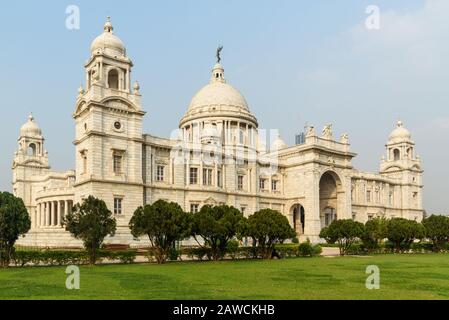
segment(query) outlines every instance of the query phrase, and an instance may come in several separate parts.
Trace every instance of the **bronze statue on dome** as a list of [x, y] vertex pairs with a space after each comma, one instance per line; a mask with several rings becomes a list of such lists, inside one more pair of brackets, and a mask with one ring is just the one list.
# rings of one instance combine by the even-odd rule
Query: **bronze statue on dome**
[[221, 61], [221, 51], [223, 50], [223, 46], [219, 46], [217, 49], [216, 57], [217, 59], [217, 63], [220, 63]]

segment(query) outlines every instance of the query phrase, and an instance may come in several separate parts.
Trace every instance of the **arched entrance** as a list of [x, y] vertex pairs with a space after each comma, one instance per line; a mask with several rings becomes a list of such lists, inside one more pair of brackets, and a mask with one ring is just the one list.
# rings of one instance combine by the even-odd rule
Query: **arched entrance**
[[305, 226], [305, 211], [303, 206], [299, 204], [296, 204], [292, 207], [291, 212], [293, 219], [293, 227], [296, 232], [297, 235], [299, 236], [304, 234]]
[[321, 229], [329, 225], [338, 218], [339, 211], [342, 206], [343, 200], [342, 188], [342, 184], [340, 179], [336, 173], [332, 171], [326, 171], [322, 176], [320, 180], [319, 187], [320, 209], [320, 213]]

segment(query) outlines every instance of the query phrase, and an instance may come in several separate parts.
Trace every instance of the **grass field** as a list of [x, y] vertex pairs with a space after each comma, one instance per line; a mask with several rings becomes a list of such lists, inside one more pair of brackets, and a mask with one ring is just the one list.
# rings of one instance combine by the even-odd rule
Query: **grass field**
[[[65, 286], [66, 276], [64, 267], [46, 267], [0, 270], [0, 299], [273, 299], [278, 300], [301, 299], [449, 299], [449, 254], [424, 254], [420, 255], [386, 255], [365, 257], [308, 258], [267, 261], [181, 262], [161, 266], [150, 264], [120, 265], [106, 265], [91, 267], [81, 267], [81, 290], [67, 290]], [[368, 276], [365, 272], [367, 265], [377, 265], [380, 269], [380, 290], [369, 290], [365, 288], [365, 281]]]

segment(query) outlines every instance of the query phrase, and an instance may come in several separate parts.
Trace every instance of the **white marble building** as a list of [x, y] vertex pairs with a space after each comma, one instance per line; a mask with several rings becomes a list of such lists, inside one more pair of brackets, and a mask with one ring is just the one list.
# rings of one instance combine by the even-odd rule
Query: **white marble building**
[[420, 158], [415, 155], [415, 145], [408, 130], [399, 122], [388, 138], [385, 156], [381, 159], [379, 173], [360, 172], [352, 166], [351, 159], [357, 155], [350, 151], [348, 135], [342, 135], [340, 139], [334, 139], [331, 125], [326, 126], [320, 134], [312, 127], [308, 127], [303, 144], [287, 146], [276, 132], [261, 130], [244, 97], [225, 80], [224, 70], [219, 61], [213, 68], [210, 82], [194, 96], [177, 130], [170, 139], [156, 137], [142, 133], [142, 120], [146, 113], [142, 109], [138, 83], [131, 84], [131, 70], [134, 65], [127, 55], [125, 45], [114, 33], [112, 23], [108, 20], [101, 35], [94, 40], [91, 46], [91, 56], [85, 65], [86, 79], [85, 89], [80, 87], [73, 116], [76, 129], [75, 147], [76, 167], [74, 171], [56, 172], [51, 170], [42, 132], [32, 115], [20, 130], [19, 145], [13, 161], [13, 193], [24, 200], [32, 220], [32, 229], [19, 243], [24, 245], [69, 247], [81, 245], [60, 226], [61, 217], [71, 210], [73, 204], [90, 195], [103, 199], [118, 220], [117, 236], [106, 240], [110, 243], [139, 244], [129, 233], [128, 223], [136, 207], [161, 199], [177, 202], [187, 211], [195, 212], [204, 204], [226, 204], [235, 206], [248, 215], [262, 208], [270, 208], [281, 211], [288, 218], [301, 240], [319, 241], [319, 231], [335, 219], [353, 219], [362, 222], [377, 216], [398, 217], [419, 220], [423, 217], [422, 194], [422, 171]]

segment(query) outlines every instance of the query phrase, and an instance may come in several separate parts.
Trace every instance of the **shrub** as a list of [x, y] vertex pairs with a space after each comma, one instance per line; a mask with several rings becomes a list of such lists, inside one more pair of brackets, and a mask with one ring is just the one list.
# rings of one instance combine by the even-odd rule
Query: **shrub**
[[174, 247], [175, 243], [189, 237], [191, 233], [191, 215], [184, 212], [178, 203], [169, 203], [162, 200], [158, 200], [154, 204], [143, 207], [139, 207], [135, 212], [129, 223], [132, 235], [138, 237], [147, 235], [154, 249], [154, 253], [157, 263], [161, 264], [166, 262], [169, 257], [171, 249]]
[[296, 244], [278, 244], [280, 245], [276, 245], [275, 248], [276, 253], [281, 257], [279, 258], [290, 258], [297, 257], [298, 255], [298, 245]]
[[232, 241], [228, 241], [226, 249], [226, 253], [230, 255], [229, 256], [233, 259], [236, 259], [238, 255], [239, 247], [239, 242], [236, 240], [230, 240]]
[[347, 254], [350, 246], [363, 236], [364, 230], [364, 225], [351, 219], [344, 219], [342, 220], [336, 220], [331, 223], [328, 227], [323, 228], [320, 234], [320, 237], [326, 239], [327, 242], [332, 243], [338, 243], [341, 256]]
[[225, 256], [229, 241], [230, 241], [236, 236], [241, 224], [244, 219], [243, 214], [240, 210], [226, 205], [216, 206], [215, 207], [206, 205], [202, 207], [198, 213], [193, 214], [193, 220], [192, 233], [195, 238], [199, 236], [204, 240], [204, 244], [211, 249], [213, 259], [217, 260], [221, 259]]
[[394, 218], [389, 220], [387, 224], [386, 235], [388, 239], [394, 246], [395, 252], [404, 252], [410, 250], [410, 247], [414, 240], [424, 238], [425, 234], [425, 229], [422, 224], [415, 221], [402, 218]]
[[199, 261], [203, 261], [204, 259], [211, 260], [212, 260], [212, 252], [210, 248], [196, 247], [192, 248], [188, 248], [184, 249], [185, 254], [189, 257], [189, 258], [198, 260]]
[[433, 248], [435, 252], [439, 252], [444, 250], [444, 245], [448, 243], [449, 239], [449, 216], [441, 216], [433, 215], [421, 221], [425, 229], [425, 236], [433, 242]]
[[97, 257], [97, 253], [101, 246], [106, 236], [114, 236], [116, 229], [116, 221], [111, 212], [104, 201], [92, 196], [90, 196], [80, 204], [76, 204], [72, 212], [67, 215], [63, 220], [63, 224], [68, 232], [69, 231], [76, 239], [82, 239], [84, 247], [88, 252], [90, 256], [90, 263], [95, 265]]
[[134, 263], [135, 260], [137, 255], [137, 252], [133, 250], [129, 250], [125, 251], [121, 251], [115, 252], [115, 256], [121, 263], [126, 264], [130, 264]]
[[180, 255], [180, 251], [173, 247], [174, 248], [171, 248], [168, 255], [168, 259], [171, 261], [177, 261], [179, 259]]
[[250, 237], [256, 240], [259, 251], [263, 259], [268, 259], [272, 258], [274, 247], [276, 243], [281, 243], [287, 239], [291, 239], [296, 236], [296, 232], [290, 225], [287, 218], [280, 212], [270, 209], [262, 209], [249, 217], [246, 222], [241, 224], [241, 228], [243, 229], [242, 235]]
[[364, 231], [361, 238], [364, 246], [368, 252], [379, 251], [381, 241], [386, 238], [387, 234], [387, 225], [388, 221], [384, 218], [376, 218], [370, 220], [366, 222], [365, 226]]
[[310, 257], [314, 255], [314, 248], [310, 242], [311, 241], [309, 241], [299, 244], [298, 249], [298, 255], [302, 257]]
[[366, 249], [363, 244], [359, 243], [352, 243], [347, 250], [347, 254], [350, 255], [361, 255], [366, 253]]
[[321, 245], [317, 244], [313, 246], [313, 256], [320, 256], [322, 253], [322, 249]]
[[26, 233], [31, 227], [31, 222], [30, 217], [24, 204], [22, 199], [16, 197], [10, 193], [4, 192], [0, 192], [0, 267], [8, 267], [10, 263], [11, 259], [13, 259], [15, 249], [14, 245], [18, 238]]

